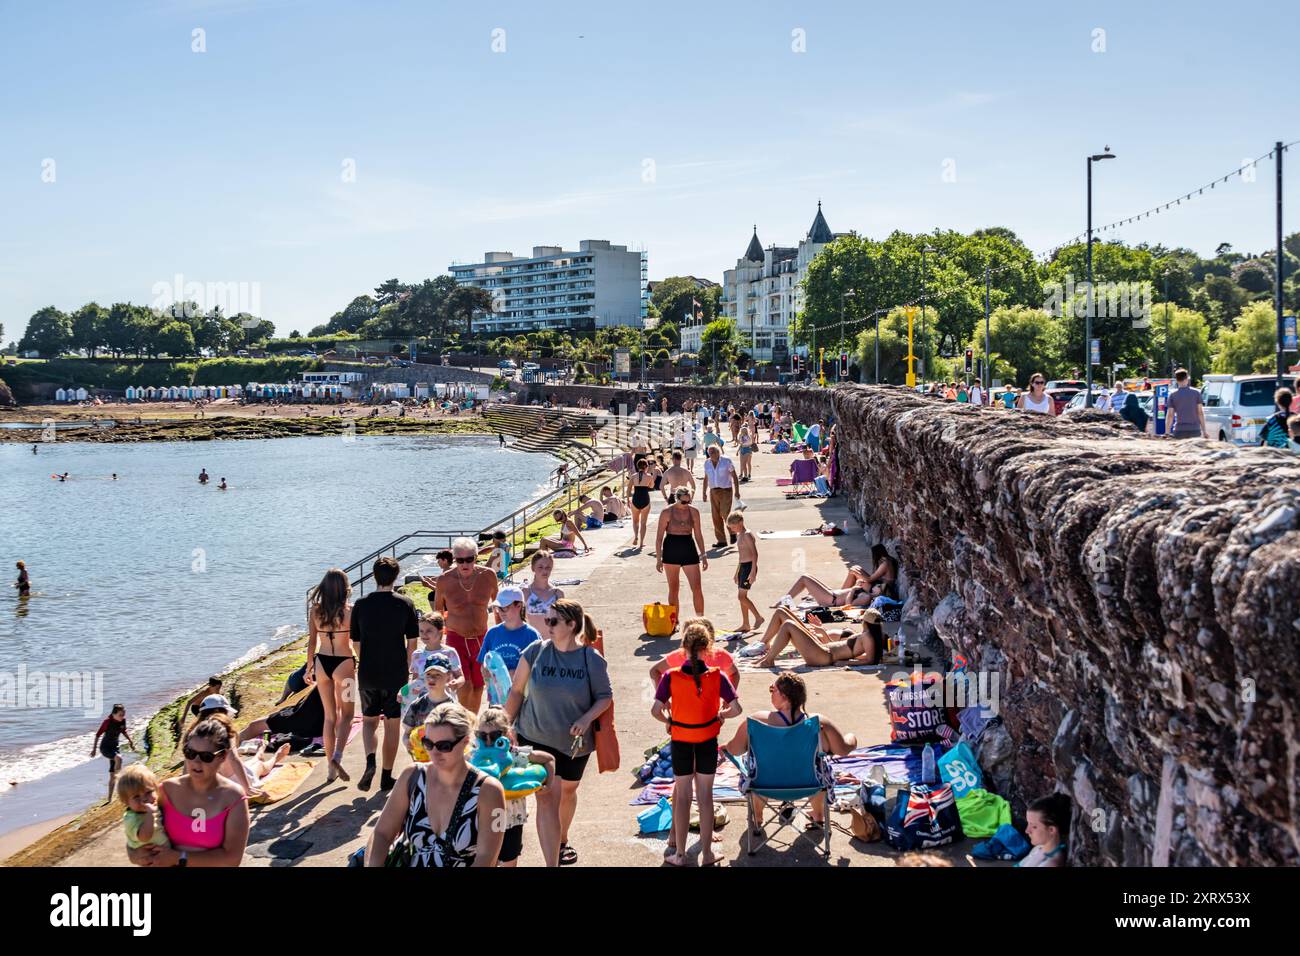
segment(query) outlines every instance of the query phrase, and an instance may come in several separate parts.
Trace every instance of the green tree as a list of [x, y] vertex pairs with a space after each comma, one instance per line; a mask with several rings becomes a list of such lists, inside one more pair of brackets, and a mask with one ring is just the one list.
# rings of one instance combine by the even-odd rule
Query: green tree
[[736, 363], [740, 353], [739, 344], [735, 322], [729, 318], [716, 319], [702, 330], [700, 354], [702, 363], [713, 369], [726, 370]]
[[[1056, 320], [1045, 311], [1024, 306], [1007, 306], [995, 310], [990, 314], [989, 339], [992, 378], [1026, 387], [1030, 376], [1049, 365], [1055, 365], [1052, 354], [1053, 330]], [[985, 358], [983, 326], [975, 331], [969, 344], [978, 358]]]
[[[720, 288], [715, 285], [701, 290], [691, 277], [673, 276], [656, 283], [651, 302], [661, 320], [668, 320], [679, 325], [689, 316], [696, 312], [701, 313], [706, 326], [716, 317]], [[692, 306], [692, 299], [698, 304], [698, 308]]]
[[467, 336], [472, 334], [473, 315], [477, 312], [492, 313], [494, 304], [492, 294], [485, 289], [472, 286], [458, 286], [445, 299], [444, 307], [447, 327], [463, 322]]
[[192, 329], [188, 323], [176, 320], [172, 320], [161, 326], [157, 334], [156, 341], [157, 350], [173, 357], [182, 357], [195, 354], [196, 350]]
[[1180, 366], [1187, 368], [1194, 378], [1198, 378], [1210, 369], [1212, 356], [1209, 323], [1203, 315], [1195, 311], [1174, 306], [1170, 308], [1167, 321], [1168, 331], [1166, 337], [1166, 319], [1164, 307], [1160, 306], [1154, 310], [1152, 318], [1152, 341], [1150, 359], [1150, 366], [1165, 375], [1165, 354], [1176, 368]]
[[[902, 384], [906, 382], [907, 362], [907, 319], [903, 308], [895, 308], [880, 319], [879, 328], [880, 356], [880, 381], [887, 384]], [[875, 382], [876, 327], [873, 321], [864, 325], [856, 340], [856, 359], [865, 381]], [[933, 356], [938, 335], [936, 322], [940, 316], [932, 311], [935, 321], [928, 324], [923, 339], [920, 330], [919, 318], [913, 322], [913, 353], [918, 360], [923, 353], [923, 347], [928, 345]], [[932, 362], [932, 374], [938, 374], [941, 367]]]
[[29, 318], [26, 331], [19, 343], [19, 351], [35, 351], [43, 357], [52, 358], [57, 357], [71, 346], [73, 335], [71, 320], [67, 315], [53, 306], [40, 309]]
[[1221, 330], [1214, 340], [1213, 370], [1218, 373], [1241, 374], [1270, 371], [1275, 367], [1277, 342], [1276, 314], [1271, 304], [1262, 302], [1250, 305], [1242, 311], [1231, 328]]
[[449, 332], [446, 308], [447, 301], [459, 286], [451, 275], [441, 275], [409, 287], [409, 293], [399, 301], [399, 309], [402, 319], [402, 325], [416, 335], [441, 339]]
[[74, 313], [71, 318], [71, 348], [84, 350], [89, 357], [95, 357], [98, 350], [105, 346], [105, 324], [108, 313], [94, 301], [85, 305]]
[[396, 278], [392, 278], [383, 282], [374, 288], [374, 299], [379, 306], [395, 302], [402, 292], [406, 291], [407, 287]]

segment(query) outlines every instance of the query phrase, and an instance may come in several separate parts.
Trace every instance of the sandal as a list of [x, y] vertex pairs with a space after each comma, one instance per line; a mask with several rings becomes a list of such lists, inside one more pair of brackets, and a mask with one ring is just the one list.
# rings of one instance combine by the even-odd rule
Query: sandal
[[824, 824], [823, 821], [814, 820], [810, 818], [805, 824], [804, 829], [805, 832], [819, 831], [823, 829]]
[[566, 843], [560, 844], [559, 863], [562, 866], [575, 864], [578, 860], [578, 855], [575, 849]]

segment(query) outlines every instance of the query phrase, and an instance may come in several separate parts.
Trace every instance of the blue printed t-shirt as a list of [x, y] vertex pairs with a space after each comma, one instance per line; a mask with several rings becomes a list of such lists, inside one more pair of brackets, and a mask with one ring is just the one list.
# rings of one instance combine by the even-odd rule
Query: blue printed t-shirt
[[519, 628], [511, 630], [503, 623], [495, 626], [487, 631], [477, 659], [482, 664], [488, 651], [495, 651], [500, 654], [508, 670], [513, 673], [519, 662], [522, 651], [532, 643], [541, 640], [541, 635], [532, 625], [525, 623]]

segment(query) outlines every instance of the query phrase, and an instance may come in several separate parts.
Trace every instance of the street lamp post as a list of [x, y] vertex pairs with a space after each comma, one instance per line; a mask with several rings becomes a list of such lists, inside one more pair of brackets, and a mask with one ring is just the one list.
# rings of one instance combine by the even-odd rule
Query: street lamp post
[[1092, 407], [1092, 382], [1093, 378], [1091, 348], [1094, 299], [1092, 261], [1092, 162], [1115, 158], [1106, 145], [1103, 153], [1090, 155], [1087, 159], [1087, 245], [1086, 249], [1087, 291], [1085, 343], [1086, 387], [1084, 403], [1085, 408]]
[[875, 315], [875, 384], [880, 385], [880, 351], [879, 332], [880, 310], [876, 310]]
[[1169, 328], [1169, 307], [1168, 278], [1171, 271], [1167, 269], [1163, 271], [1164, 285], [1165, 311], [1165, 368], [1168, 372], [1170, 363]]
[[982, 390], [986, 398], [991, 387], [990, 333], [990, 266], [986, 261], [985, 274], [985, 345], [984, 361], [981, 378]]
[[926, 244], [921, 251], [922, 255], [921, 324], [921, 333], [923, 353], [922, 357], [922, 381], [924, 381], [929, 368], [927, 359], [928, 349], [928, 341], [925, 336], [926, 318], [926, 253], [938, 251], [935, 247]]

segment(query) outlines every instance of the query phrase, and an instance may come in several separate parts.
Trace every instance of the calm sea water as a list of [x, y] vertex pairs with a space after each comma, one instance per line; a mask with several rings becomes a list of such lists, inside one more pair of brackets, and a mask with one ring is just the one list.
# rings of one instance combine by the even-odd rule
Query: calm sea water
[[[0, 445], [0, 679], [24, 665], [28, 672], [89, 672], [102, 676], [103, 712], [92, 716], [84, 708], [0, 707], [0, 831], [83, 808], [102, 788], [104, 759], [89, 757], [94, 731], [112, 703], [125, 703], [133, 736], [157, 708], [235, 662], [263, 653], [304, 630], [304, 594], [329, 566], [344, 566], [411, 530], [476, 530], [539, 494], [554, 464], [548, 457], [498, 449], [495, 437], [361, 437], [349, 443], [333, 437], [199, 443], [109, 444], [47, 443], [34, 456], [28, 445]], [[23, 602], [11, 587], [18, 558], [28, 563], [34, 596]], [[204, 467], [213, 481], [202, 487], [195, 478]], [[71, 473], [67, 482], [51, 480], [51, 473]], [[215, 487], [224, 475], [230, 487], [224, 493]]]

